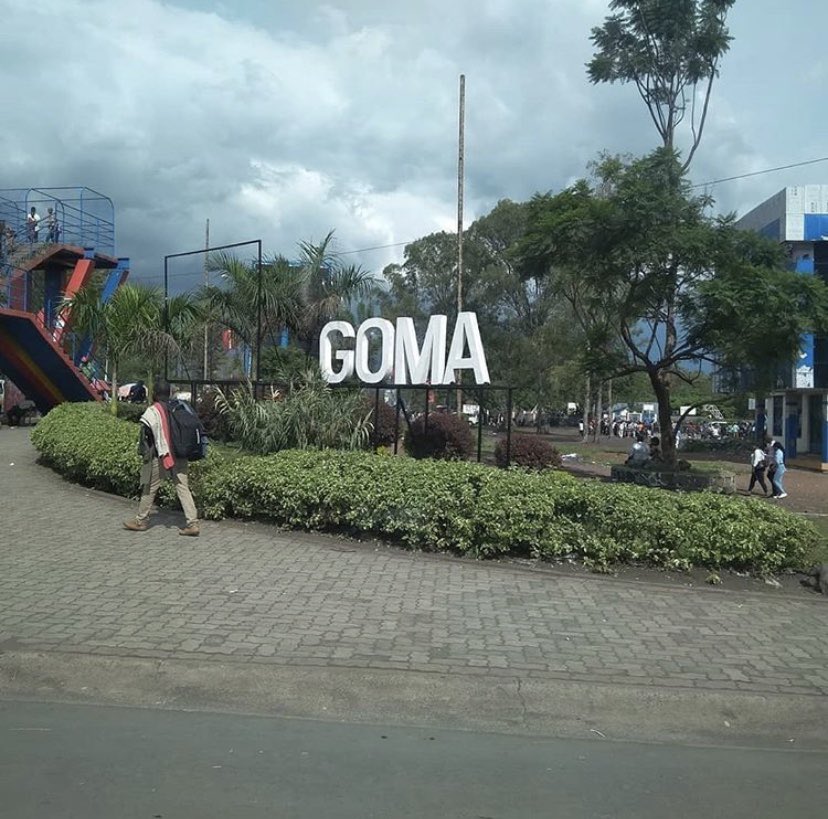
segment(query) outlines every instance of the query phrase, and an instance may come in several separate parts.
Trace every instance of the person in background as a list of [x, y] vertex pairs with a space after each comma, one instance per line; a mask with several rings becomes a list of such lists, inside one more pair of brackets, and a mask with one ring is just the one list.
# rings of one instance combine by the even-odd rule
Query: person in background
[[773, 448], [773, 454], [775, 467], [772, 479], [773, 491], [773, 496], [777, 499], [782, 499], [787, 497], [782, 481], [786, 470], [784, 449], [780, 443], [774, 441]]
[[643, 466], [650, 458], [650, 449], [644, 440], [644, 435], [638, 434], [635, 442], [631, 448], [625, 464], [631, 466]]
[[188, 460], [174, 457], [171, 448], [171, 438], [167, 405], [171, 396], [170, 383], [159, 379], [154, 386], [153, 402], [142, 415], [140, 421], [141, 434], [139, 448], [143, 461], [141, 480], [142, 492], [136, 517], [124, 522], [124, 528], [133, 531], [145, 531], [148, 527], [147, 521], [157, 492], [163, 479], [169, 477], [173, 480], [177, 494], [186, 518], [186, 526], [178, 530], [180, 535], [197, 537], [200, 533], [196, 507], [188, 483]]
[[56, 215], [53, 208], [49, 207], [47, 211], [46, 223], [48, 234], [48, 241], [51, 243], [57, 243], [59, 240], [59, 233], [60, 231]]
[[765, 473], [767, 462], [767, 457], [765, 452], [757, 441], [751, 456], [751, 467], [752, 471], [748, 489], [748, 493], [753, 493], [754, 487], [758, 481], [762, 489], [765, 497], [768, 495], [768, 489], [765, 480]]
[[27, 233], [28, 241], [33, 244], [38, 242], [40, 217], [37, 213], [36, 208], [32, 206], [26, 220], [27, 226]]

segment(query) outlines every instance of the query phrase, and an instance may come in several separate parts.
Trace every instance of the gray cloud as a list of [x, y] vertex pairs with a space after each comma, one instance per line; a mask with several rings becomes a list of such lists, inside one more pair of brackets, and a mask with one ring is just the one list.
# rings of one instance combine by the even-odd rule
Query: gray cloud
[[[41, 0], [34, 5], [0, 0], [6, 44], [0, 62], [0, 103], [6, 119], [0, 133], [4, 187], [84, 184], [107, 192], [116, 202], [120, 254], [132, 256], [135, 276], [158, 275], [163, 254], [200, 246], [207, 216], [215, 243], [262, 237], [268, 250], [292, 255], [299, 240], [320, 238], [335, 227], [341, 250], [406, 241], [455, 223], [457, 77], [467, 74], [467, 188], [469, 221], [504, 197], [524, 199], [537, 190], [559, 189], [579, 176], [598, 151], [642, 153], [656, 143], [645, 109], [630, 88], [590, 87], [583, 68], [590, 55], [589, 31], [608, 11], [600, 0], [426, 0], [405, 4], [367, 0], [297, 1], [236, 0], [232, 2], [135, 0], [122, 4], [95, 0]], [[707, 135], [692, 172], [699, 182], [820, 155], [827, 117], [818, 102], [828, 67], [819, 50], [828, 10], [805, 0], [789, 0], [784, 9], [770, 0], [739, 0], [732, 15], [733, 47], [716, 88]], [[785, 185], [826, 180], [828, 165], [718, 186], [714, 191], [723, 210], [748, 208]], [[356, 257], [377, 272], [400, 251], [386, 250]]]

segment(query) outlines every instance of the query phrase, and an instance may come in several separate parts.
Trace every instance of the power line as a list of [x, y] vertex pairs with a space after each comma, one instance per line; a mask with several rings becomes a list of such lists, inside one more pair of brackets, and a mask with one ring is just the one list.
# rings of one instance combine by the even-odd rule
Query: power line
[[398, 247], [410, 244], [416, 240], [411, 240], [409, 241], [401, 242], [352, 250], [343, 251], [339, 251], [334, 255], [346, 255], [366, 252], [391, 248]]
[[828, 161], [828, 156], [820, 158], [791, 164], [790, 164], [724, 178], [713, 180], [707, 182], [694, 184], [692, 188], [700, 188], [712, 186], [718, 184], [747, 178], [790, 169], [811, 165]]
[[[335, 255], [340, 256], [362, 253], [393, 248], [405, 246], [411, 244], [417, 240], [409, 240], [407, 241], [344, 251], [337, 251]], [[197, 275], [200, 271], [193, 270], [185, 272], [171, 272], [168, 274], [169, 278], [176, 278]], [[163, 274], [146, 274], [144, 275], [136, 275], [135, 279], [163, 279]]]
[[[828, 156], [814, 159], [765, 169], [761, 170], [708, 181], [691, 185], [692, 189], [711, 187], [718, 184], [749, 178], [776, 172], [827, 162]], [[336, 255], [343, 256], [401, 247], [412, 244], [416, 239], [400, 242], [343, 251], [338, 251]], [[137, 275], [136, 279], [164, 279], [162, 274], [154, 275]], [[170, 273], [168, 277], [173, 278], [196, 275], [196, 272], [189, 272], [183, 273]]]

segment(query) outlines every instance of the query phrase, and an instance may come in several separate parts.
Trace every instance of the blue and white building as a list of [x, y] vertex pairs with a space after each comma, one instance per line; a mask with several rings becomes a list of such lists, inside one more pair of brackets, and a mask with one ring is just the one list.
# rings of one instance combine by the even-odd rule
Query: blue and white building
[[[802, 337], [799, 356], [788, 372], [780, 374], [776, 388], [766, 400], [764, 408], [768, 433], [785, 444], [787, 460], [801, 459], [828, 472], [828, 338], [807, 334]], [[818, 275], [828, 284], [828, 185], [809, 185], [796, 187], [787, 187], [749, 212], [736, 223], [739, 228], [756, 231], [785, 245], [793, 268], [804, 275]], [[757, 422], [763, 409], [757, 406]]]

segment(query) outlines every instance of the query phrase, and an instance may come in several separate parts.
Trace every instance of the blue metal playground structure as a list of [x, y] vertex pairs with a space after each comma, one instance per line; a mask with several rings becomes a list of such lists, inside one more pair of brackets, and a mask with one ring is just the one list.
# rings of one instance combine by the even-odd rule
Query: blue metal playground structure
[[[92, 280], [97, 270], [104, 273], [102, 300], [108, 300], [129, 275], [129, 259], [115, 257], [115, 230], [114, 205], [109, 197], [86, 187], [0, 189], [0, 372], [11, 381], [16, 389], [6, 385], [6, 409], [23, 398], [31, 400], [44, 413], [62, 401], [101, 400], [102, 373], [98, 373], [87, 363], [81, 371], [81, 361], [91, 355], [94, 340], [80, 337], [72, 331], [72, 314], [60, 305]], [[33, 207], [41, 220], [35, 224], [27, 219]]]

